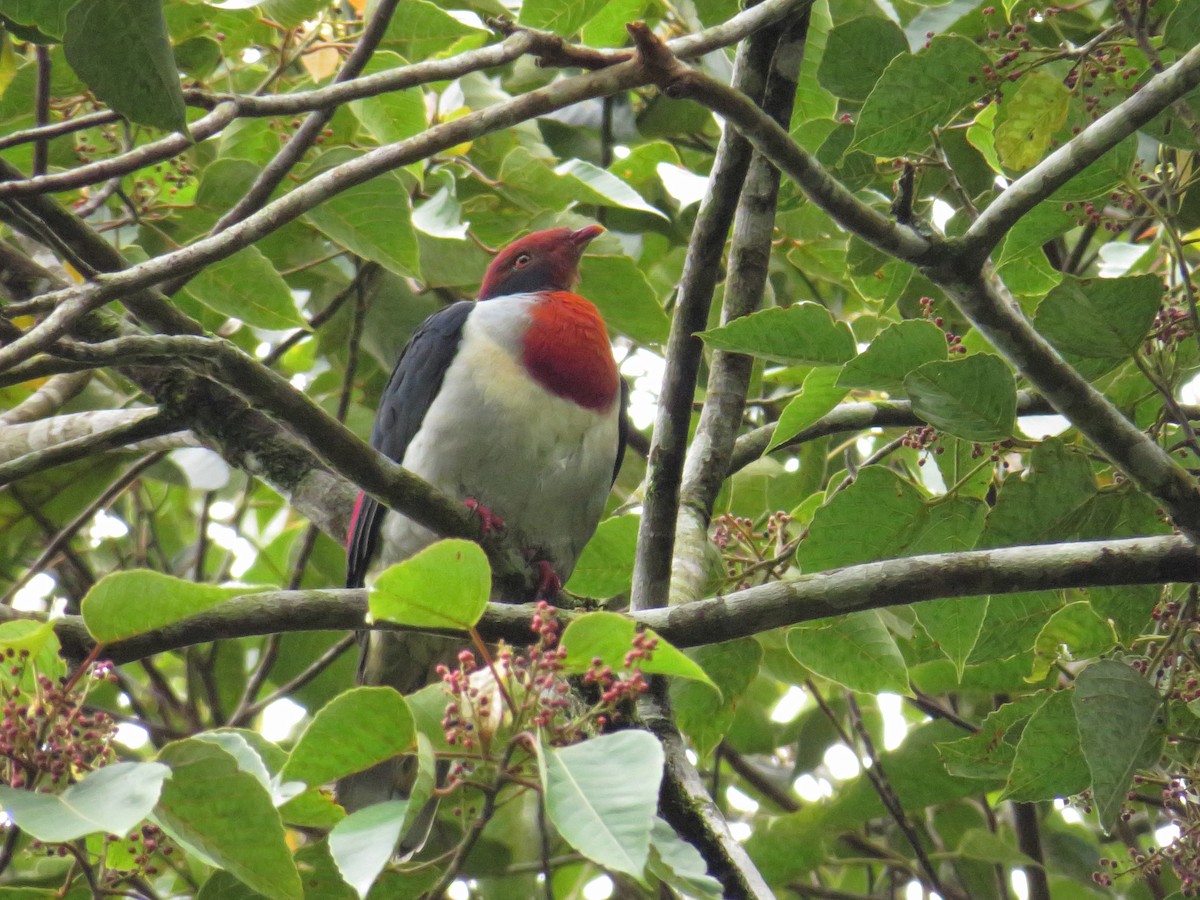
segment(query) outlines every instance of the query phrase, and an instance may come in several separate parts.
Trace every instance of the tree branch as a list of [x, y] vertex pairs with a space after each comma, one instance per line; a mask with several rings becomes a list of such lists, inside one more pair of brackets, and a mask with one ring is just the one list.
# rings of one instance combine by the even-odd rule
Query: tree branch
[[[1001, 595], [1043, 590], [1200, 581], [1200, 550], [1180, 536], [1160, 536], [923, 555], [875, 562], [803, 576], [793, 581], [774, 582], [680, 606], [629, 613], [629, 617], [681, 648], [721, 642], [818, 619], [936, 599], [989, 595], [998, 603]], [[367, 593], [365, 589], [275, 591], [239, 596], [189, 619], [105, 647], [105, 656], [118, 664], [208, 641], [297, 631], [373, 629], [403, 631], [412, 630], [381, 623], [366, 627]], [[485, 640], [527, 645], [533, 638], [529, 625], [538, 608], [533, 604], [490, 603], [476, 628]], [[64, 648], [85, 657], [93, 645], [81, 618], [68, 616], [54, 622]], [[0, 608], [0, 621], [38, 616]], [[565, 625], [580, 613], [559, 610]]]
[[[751, 356], [715, 350], [711, 357], [703, 407], [683, 465], [669, 601], [671, 605], [699, 599], [707, 583], [708, 527], [716, 497], [729, 472], [729, 463], [741, 425], [754, 362]], [[770, 262], [780, 173], [760, 152], [753, 153], [735, 214], [721, 318], [722, 325], [760, 309]], [[806, 9], [781, 38], [772, 60], [763, 97], [764, 112], [786, 129], [791, 119], [798, 73], [803, 60], [809, 17]]]
[[985, 209], [957, 243], [956, 256], [964, 271], [978, 270], [992, 250], [1020, 218], [1064, 184], [1200, 83], [1200, 45], [1194, 47], [1169, 69], [1151, 79], [1135, 94], [1106, 113], [1012, 184]]
[[653, 72], [654, 80], [670, 98], [695, 100], [720, 115], [803, 189], [813, 202], [828, 213], [839, 225], [876, 247], [899, 259], [920, 265], [936, 261], [940, 244], [907, 226], [899, 225], [880, 212], [860, 201], [838, 181], [810, 154], [793, 141], [787, 131], [763, 113], [755, 103], [741, 92], [683, 64], [647, 31], [629, 26]]
[[1133, 424], [1103, 395], [1066, 362], [1021, 313], [1018, 306], [996, 282], [982, 275], [960, 276], [955, 269], [932, 272], [933, 280], [943, 288], [976, 328], [1020, 371], [1057, 411], [1073, 423], [1111, 462], [1165, 507], [1178, 527], [1191, 538], [1200, 542], [1200, 491], [1193, 479], [1167, 452]]

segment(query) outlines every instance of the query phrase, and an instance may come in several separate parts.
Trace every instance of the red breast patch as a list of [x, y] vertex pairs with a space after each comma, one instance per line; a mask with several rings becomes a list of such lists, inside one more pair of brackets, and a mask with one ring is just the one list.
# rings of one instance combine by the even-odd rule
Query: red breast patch
[[524, 337], [524, 365], [533, 377], [548, 390], [585, 408], [601, 411], [608, 408], [615, 399], [619, 386], [619, 378], [604, 322], [593, 304], [578, 295], [566, 291], [542, 292], [531, 311], [531, 323]]

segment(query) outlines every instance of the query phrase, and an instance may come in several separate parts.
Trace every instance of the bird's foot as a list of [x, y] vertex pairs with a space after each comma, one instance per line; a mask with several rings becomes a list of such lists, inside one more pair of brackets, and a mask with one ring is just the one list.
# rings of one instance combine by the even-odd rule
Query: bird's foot
[[503, 518], [481, 504], [475, 498], [469, 498], [463, 501], [465, 506], [480, 519], [482, 535], [487, 535], [494, 531], [503, 531], [506, 526]]
[[534, 599], [552, 601], [557, 597], [562, 587], [562, 582], [549, 562], [545, 560], [536, 560], [533, 564], [539, 574], [537, 591]]

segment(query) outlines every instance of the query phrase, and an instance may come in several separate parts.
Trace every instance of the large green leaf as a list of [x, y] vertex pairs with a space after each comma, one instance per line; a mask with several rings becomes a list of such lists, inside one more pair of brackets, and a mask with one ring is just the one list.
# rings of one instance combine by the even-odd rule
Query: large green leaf
[[986, 506], [976, 499], [959, 497], [926, 499], [922, 491], [890, 469], [879, 466], [870, 466], [862, 469], [849, 487], [839, 492], [815, 513], [807, 536], [797, 550], [796, 559], [806, 573], [881, 559], [914, 554], [964, 549], [971, 546], [982, 527]]
[[987, 715], [976, 733], [936, 745], [947, 771], [959, 777], [991, 780], [1008, 778], [1014, 760], [1023, 725], [1047, 700], [1051, 692], [1042, 692], [1024, 696], [1004, 704]]
[[393, 855], [404, 828], [410, 803], [406, 800], [378, 803], [357, 811], [337, 824], [329, 834], [329, 849], [344, 880], [353, 887], [360, 898], [365, 898], [376, 879]]
[[947, 342], [944, 332], [931, 322], [920, 320], [906, 320], [889, 326], [873, 339], [867, 349], [842, 366], [837, 383], [845, 388], [862, 388], [896, 393], [903, 390], [906, 376], [925, 362], [945, 360], [947, 356]]
[[584, 257], [581, 267], [581, 293], [596, 305], [609, 327], [641, 344], [649, 346], [665, 344], [669, 329], [669, 320], [645, 275], [627, 256], [601, 256], [589, 255]]
[[524, 0], [521, 5], [519, 19], [520, 23], [535, 28], [551, 31], [565, 37], [570, 37], [595, 16], [606, 6], [606, 0]]
[[151, 570], [132, 570], [110, 573], [95, 584], [82, 601], [81, 612], [89, 631], [98, 642], [109, 643], [166, 626], [201, 612], [236, 596], [254, 592], [264, 588], [240, 586], [223, 587], [180, 579]]
[[770, 308], [735, 320], [724, 326], [698, 333], [710, 348], [748, 354], [798, 365], [839, 365], [853, 358], [856, 351], [853, 335], [844, 322], [836, 321], [822, 305], [809, 302], [801, 302], [785, 308]]
[[1080, 745], [1071, 693], [1067, 691], [1056, 691], [1033, 713], [1021, 732], [1003, 797], [1020, 802], [1031, 802], [1071, 796], [1085, 790], [1089, 783], [1087, 767], [1080, 752]]
[[2, 11], [4, 18], [14, 23], [37, 29], [41, 34], [57, 39], [61, 39], [67, 26], [67, 14], [80, 0], [5, 0]]
[[[583, 673], [591, 666], [593, 659], [598, 658], [618, 672], [623, 668], [625, 657], [633, 648], [633, 641], [638, 629], [633, 620], [617, 613], [591, 612], [580, 616], [569, 623], [561, 638], [561, 644], [567, 655], [564, 661], [565, 670], [570, 673]], [[715, 686], [700, 666], [662, 638], [658, 638], [658, 644], [651, 657], [635, 661], [633, 666], [649, 673], [674, 676], [696, 680]], [[645, 629], [646, 634], [653, 635], [653, 630]]]
[[187, 292], [209, 308], [224, 315], [241, 320], [251, 326], [268, 330], [282, 330], [307, 326], [298, 311], [290, 289], [271, 263], [257, 247], [249, 246], [231, 256], [205, 267], [187, 286]]
[[894, 157], [910, 152], [921, 152], [929, 145], [931, 128], [951, 123], [959, 111], [984, 93], [982, 69], [991, 62], [986, 53], [971, 40], [960, 35], [940, 35], [932, 39], [929, 46], [915, 54], [903, 54], [893, 59], [867, 98], [859, 117], [855, 133], [855, 148], [877, 156]]
[[113, 109], [135, 122], [170, 131], [186, 131], [185, 109], [181, 87], [160, 2], [156, 0], [80, 0], [67, 14], [63, 49], [72, 68], [96, 95]]
[[880, 15], [859, 17], [838, 25], [830, 31], [817, 73], [821, 85], [836, 96], [852, 100], [865, 100], [882, 74], [893, 59], [908, 52], [908, 43], [901, 28], [888, 18]]
[[1066, 123], [1071, 95], [1060, 79], [1043, 70], [1034, 70], [1023, 74], [1015, 93], [1002, 104], [995, 124], [995, 148], [1003, 166], [1011, 170], [1020, 171], [1030, 168], [1041, 160], [1054, 136]]
[[1040, 333], [1071, 361], [1072, 357], [1106, 360], [1108, 370], [1134, 354], [1152, 327], [1162, 299], [1163, 285], [1159, 277], [1151, 275], [1107, 279], [1083, 279], [1067, 278], [1049, 293], [1038, 307], [1034, 323]]
[[486, 608], [491, 588], [491, 572], [484, 551], [474, 542], [458, 539], [447, 539], [431, 545], [412, 557], [390, 567], [376, 579], [369, 592], [370, 617], [374, 621], [382, 620], [417, 627], [468, 629], [476, 624]]
[[934, 361], [922, 365], [905, 379], [904, 385], [912, 401], [914, 412], [937, 429], [967, 440], [989, 442], [1011, 438], [1015, 424], [1016, 402], [1016, 387], [1011, 371], [999, 357], [989, 354], [977, 354], [960, 360]]
[[391, 18], [383, 44], [385, 48], [394, 50], [406, 59], [423, 60], [437, 55], [448, 49], [458, 40], [469, 35], [482, 35], [481, 31], [464, 23], [446, 12], [437, 4], [423, 0], [406, 0], [400, 4]]
[[848, 388], [839, 383], [840, 370], [832, 367], [816, 367], [805, 377], [800, 394], [789, 401], [780, 416], [768, 447], [768, 451], [786, 443], [806, 428], [834, 409], [848, 392]]
[[329, 239], [356, 254], [379, 264], [398, 275], [420, 277], [419, 246], [412, 226], [410, 196], [401, 178], [393, 173], [387, 173], [341, 192], [307, 213], [306, 218]]
[[630, 730], [600, 736], [562, 749], [539, 745], [540, 772], [547, 814], [563, 838], [577, 851], [601, 866], [641, 879], [649, 857], [652, 826], [655, 818], [664, 759], [660, 743], [646, 731]]
[[[348, 106], [371, 135], [381, 144], [400, 141], [422, 132], [427, 126], [427, 114], [424, 97], [420, 87], [412, 87], [405, 90], [385, 93], [352, 101]], [[376, 51], [364, 68], [363, 75], [367, 76], [406, 65], [405, 59], [397, 54], [385, 51]]]
[[719, 690], [719, 694], [700, 682], [680, 679], [671, 682], [670, 693], [677, 724], [691, 739], [698, 753], [705, 756], [714, 749], [732, 725], [740, 699], [757, 676], [763, 656], [762, 645], [751, 637], [696, 648], [689, 652], [690, 657], [702, 668]]
[[604, 599], [629, 591], [631, 584], [633, 562], [640, 517], [633, 515], [613, 517], [602, 521], [582, 552], [566, 588], [573, 593], [588, 597]]
[[1165, 715], [1161, 696], [1146, 678], [1118, 660], [1110, 659], [1093, 662], [1075, 679], [1074, 710], [1077, 719], [1079, 742], [1091, 776], [1091, 787], [1101, 826], [1107, 834], [1115, 826], [1136, 770], [1151, 765], [1158, 759], [1164, 736]]
[[161, 826], [187, 850], [236, 876], [240, 881], [272, 900], [299, 900], [303, 895], [301, 880], [288, 847], [283, 824], [268, 792], [253, 775], [240, 769], [233, 755], [212, 743], [187, 739], [166, 745], [157, 758], [171, 768], [172, 776], [165, 784], [154, 815]]
[[318, 786], [413, 750], [415, 732], [413, 717], [403, 696], [389, 686], [355, 688], [337, 696], [319, 711], [298, 740], [280, 774], [282, 781], [299, 780], [310, 786]]
[[787, 648], [801, 665], [818, 675], [852, 690], [866, 692], [886, 691], [904, 695], [910, 692], [907, 667], [897, 644], [876, 610], [870, 610], [789, 628], [787, 635]]
[[172, 773], [166, 766], [151, 762], [120, 762], [92, 772], [59, 794], [43, 793], [0, 785], [0, 804], [12, 822], [35, 839], [49, 843], [72, 841], [90, 834], [101, 832], [123, 834], [131, 830], [149, 814], [157, 802], [164, 780]]

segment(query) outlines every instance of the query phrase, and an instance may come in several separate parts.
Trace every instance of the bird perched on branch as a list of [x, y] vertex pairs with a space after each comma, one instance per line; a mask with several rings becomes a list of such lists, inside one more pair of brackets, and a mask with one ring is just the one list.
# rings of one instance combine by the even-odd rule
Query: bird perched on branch
[[[484, 530], [501, 527], [539, 570], [540, 595], [552, 596], [571, 573], [583, 547], [596, 528], [624, 453], [626, 389], [618, 374], [604, 322], [591, 302], [574, 293], [584, 249], [604, 229], [594, 224], [577, 230], [557, 228], [530, 234], [500, 251], [489, 265], [476, 302], [460, 301], [433, 314], [418, 328], [402, 352], [381, 399], [370, 444], [450, 496], [461, 500], [479, 515]], [[365, 495], [358, 496], [348, 535], [347, 587], [362, 587], [374, 572], [409, 557], [437, 539], [437, 535]], [[432, 681], [437, 663], [452, 664], [461, 640], [371, 631], [363, 645], [359, 683], [391, 685], [406, 695]], [[343, 780], [338, 789], [339, 800], [350, 811], [403, 793], [406, 777], [399, 763], [385, 764]]]

